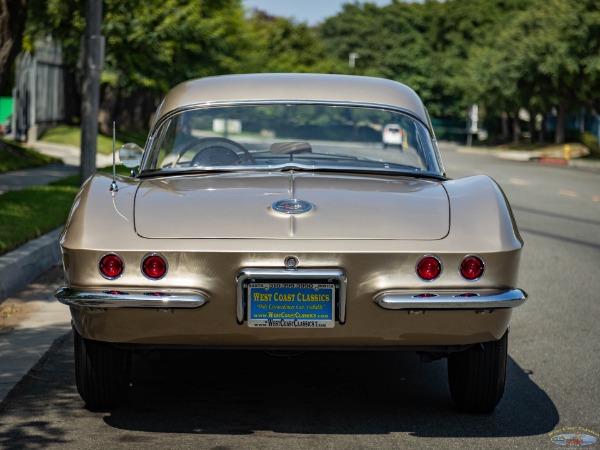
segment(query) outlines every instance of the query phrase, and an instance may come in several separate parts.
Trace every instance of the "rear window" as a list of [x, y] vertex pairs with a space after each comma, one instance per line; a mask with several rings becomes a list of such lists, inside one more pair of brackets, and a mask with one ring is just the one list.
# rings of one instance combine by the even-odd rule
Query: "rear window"
[[[292, 165], [312, 168], [345, 169], [351, 168], [396, 170], [412, 172], [440, 172], [431, 138], [425, 126], [408, 114], [385, 109], [328, 105], [298, 104], [262, 104], [190, 109], [171, 116], [160, 124], [151, 137], [151, 144], [142, 164], [142, 173], [148, 171], [174, 172], [215, 168], [226, 169], [270, 169]], [[387, 130], [394, 133], [402, 132], [401, 144], [393, 149], [382, 144], [382, 134]]]

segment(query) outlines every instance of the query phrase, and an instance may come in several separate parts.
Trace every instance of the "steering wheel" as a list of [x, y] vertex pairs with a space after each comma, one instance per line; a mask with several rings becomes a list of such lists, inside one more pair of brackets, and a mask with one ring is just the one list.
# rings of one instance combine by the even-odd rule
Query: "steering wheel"
[[[248, 150], [242, 145], [229, 139], [220, 137], [211, 137], [207, 138], [198, 138], [184, 146], [178, 153], [178, 157], [174, 165], [178, 163], [182, 156], [192, 148], [199, 147], [199, 149], [191, 161], [190, 165], [195, 167], [202, 166], [235, 165], [239, 165], [247, 161], [251, 161], [251, 164], [256, 164], [256, 160]], [[242, 154], [239, 154], [240, 150]]]

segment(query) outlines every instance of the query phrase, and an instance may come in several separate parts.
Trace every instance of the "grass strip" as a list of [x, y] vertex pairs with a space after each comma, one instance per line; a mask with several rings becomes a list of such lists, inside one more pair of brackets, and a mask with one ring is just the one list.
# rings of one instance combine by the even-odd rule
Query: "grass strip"
[[63, 163], [60, 159], [55, 158], [45, 155], [26, 147], [21, 146], [14, 142], [3, 139], [0, 139], [0, 173], [36, 167], [54, 163], [56, 164]]
[[[65, 144], [78, 147], [81, 145], [81, 128], [73, 126], [62, 125], [46, 130], [41, 136], [40, 140], [46, 142], [58, 144]], [[118, 131], [116, 138], [116, 147], [117, 151], [125, 142], [135, 142], [142, 146], [144, 146], [146, 134], [142, 133], [134, 134], [125, 134]], [[105, 136], [98, 133], [97, 142], [97, 152], [103, 154], [108, 154], [112, 153], [112, 136]]]
[[[75, 196], [79, 189], [79, 176], [71, 176], [44, 186], [33, 187], [21, 190], [6, 192], [0, 196], [0, 255], [15, 249], [30, 240], [41, 236], [65, 223]], [[121, 175], [129, 175], [129, 170], [123, 166], [117, 166], [117, 173]], [[103, 172], [112, 173], [112, 167], [99, 169]]]
[[15, 191], [11, 191], [0, 195], [0, 255], [11, 251], [30, 240], [41, 236], [65, 223], [67, 218], [74, 198], [79, 188], [79, 181], [77, 176], [73, 176], [46, 185]]

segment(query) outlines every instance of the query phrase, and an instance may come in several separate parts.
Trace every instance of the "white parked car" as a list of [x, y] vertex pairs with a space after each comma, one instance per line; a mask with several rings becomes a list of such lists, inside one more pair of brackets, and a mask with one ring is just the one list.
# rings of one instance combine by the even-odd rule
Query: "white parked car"
[[382, 134], [383, 147], [385, 148], [389, 145], [394, 145], [402, 147], [403, 144], [404, 134], [402, 127], [398, 124], [387, 124], [384, 128]]

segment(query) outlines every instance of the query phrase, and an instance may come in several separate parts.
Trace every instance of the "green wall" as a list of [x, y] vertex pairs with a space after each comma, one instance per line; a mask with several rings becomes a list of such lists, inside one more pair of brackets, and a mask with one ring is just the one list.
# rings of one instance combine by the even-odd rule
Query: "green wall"
[[12, 114], [13, 105], [13, 101], [12, 97], [0, 97], [0, 124], [5, 124], [6, 120], [7, 117]]

